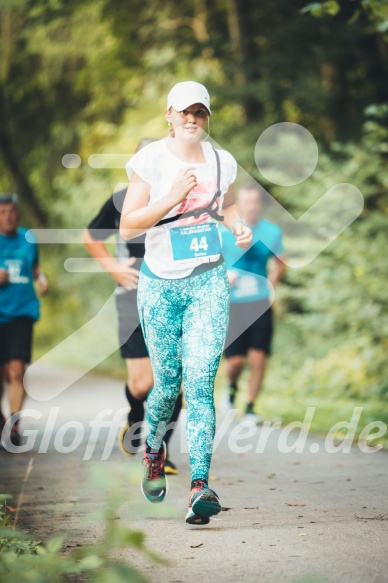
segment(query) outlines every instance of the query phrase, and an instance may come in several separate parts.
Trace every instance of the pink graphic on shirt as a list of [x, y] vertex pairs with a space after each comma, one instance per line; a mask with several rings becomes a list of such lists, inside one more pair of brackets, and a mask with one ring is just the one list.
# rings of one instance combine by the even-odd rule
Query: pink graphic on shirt
[[[207, 206], [212, 200], [217, 188], [216, 178], [198, 183], [197, 186], [190, 191], [187, 197], [181, 204], [177, 211], [177, 215], [185, 212], [203, 208]], [[209, 216], [207, 212], [205, 212], [198, 217], [192, 216], [180, 219], [178, 223], [181, 226], [204, 223], [208, 220]]]

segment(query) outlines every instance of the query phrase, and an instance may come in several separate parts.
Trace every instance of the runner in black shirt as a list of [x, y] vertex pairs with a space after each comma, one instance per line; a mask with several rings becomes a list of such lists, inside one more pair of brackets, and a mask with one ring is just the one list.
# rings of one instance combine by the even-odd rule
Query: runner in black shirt
[[[144, 256], [144, 235], [128, 242], [124, 241], [120, 236], [118, 231], [122, 207], [126, 193], [125, 189], [111, 195], [97, 215], [90, 223], [84, 234], [84, 243], [88, 251], [119, 284], [115, 292], [119, 326], [119, 339], [121, 356], [126, 360], [128, 375], [125, 391], [130, 407], [127, 424], [122, 428], [119, 437], [120, 448], [127, 456], [138, 452], [140, 447], [140, 440], [137, 436], [141, 430], [140, 425], [144, 418], [144, 403], [153, 384], [153, 374], [139, 320], [137, 306], [137, 285], [140, 267]], [[112, 235], [116, 235], [116, 259], [110, 254], [104, 242]], [[171, 420], [175, 424], [179, 416], [182, 405], [182, 394], [179, 394]], [[173, 474], [178, 473], [176, 467], [167, 455], [165, 466], [166, 473]], [[173, 428], [167, 432], [165, 440], [167, 444], [172, 434]]]

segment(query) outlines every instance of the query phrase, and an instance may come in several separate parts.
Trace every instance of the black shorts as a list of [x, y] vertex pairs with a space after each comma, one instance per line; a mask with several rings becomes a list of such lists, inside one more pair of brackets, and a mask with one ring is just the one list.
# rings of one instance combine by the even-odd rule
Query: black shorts
[[119, 288], [119, 292], [116, 296], [116, 304], [118, 316], [120, 352], [122, 358], [126, 359], [143, 358], [148, 357], [148, 353], [141, 327], [138, 314], [137, 305], [137, 295], [136, 291], [126, 291]]
[[226, 358], [239, 355], [246, 355], [250, 348], [264, 351], [268, 356], [271, 351], [271, 344], [273, 332], [273, 315], [271, 306], [268, 300], [264, 300], [256, 302], [236, 304], [231, 304], [230, 309], [230, 314], [229, 327], [226, 340], [224, 353]]
[[0, 323], [0, 366], [12, 360], [20, 360], [27, 364], [31, 362], [31, 357], [33, 334], [34, 319], [27, 317], [19, 317], [5, 323]]

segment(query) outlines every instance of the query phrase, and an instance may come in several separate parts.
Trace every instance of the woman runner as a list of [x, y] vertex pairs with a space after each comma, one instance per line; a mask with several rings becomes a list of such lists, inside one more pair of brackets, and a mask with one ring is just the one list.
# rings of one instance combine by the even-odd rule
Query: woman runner
[[130, 182], [124, 203], [119, 232], [125, 240], [146, 232], [146, 250], [138, 284], [138, 300], [139, 314], [154, 373], [154, 386], [148, 398], [146, 418], [149, 432], [145, 443], [144, 456], [145, 470], [141, 489], [150, 502], [161, 502], [168, 491], [164, 469], [165, 454], [163, 437], [183, 380], [187, 409], [186, 429], [191, 473], [191, 487], [186, 522], [193, 524], [208, 524], [210, 516], [220, 513], [221, 505], [217, 494], [207, 487], [215, 430], [214, 381], [222, 352], [228, 323], [229, 305], [229, 286], [221, 248], [217, 221], [221, 221], [236, 237], [236, 245], [245, 249], [251, 244], [251, 230], [238, 218], [232, 192], [238, 166], [231, 154], [223, 150], [214, 150], [210, 143], [200, 141], [211, 113], [209, 93], [204, 86], [193, 81], [185, 81], [173, 86], [167, 98], [166, 118], [173, 131], [173, 135], [146, 146], [131, 159], [127, 166]]

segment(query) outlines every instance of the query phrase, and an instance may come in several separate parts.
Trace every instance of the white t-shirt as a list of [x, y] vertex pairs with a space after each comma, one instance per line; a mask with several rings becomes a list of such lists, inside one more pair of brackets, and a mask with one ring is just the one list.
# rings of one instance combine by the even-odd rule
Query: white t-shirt
[[[149, 205], [153, 204], [168, 194], [179, 171], [189, 166], [194, 166], [197, 178], [197, 186], [192, 189], [184, 201], [175, 207], [163, 218], [175, 216], [183, 212], [208, 206], [217, 190], [217, 167], [216, 156], [210, 143], [206, 142], [201, 143], [206, 162], [199, 164], [188, 163], [177, 157], [170, 151], [168, 144], [174, 138], [166, 138], [147, 145], [131, 158], [125, 168], [130, 179], [133, 171], [151, 186]], [[145, 261], [150, 270], [160, 278], [177, 279], [189, 276], [195, 267], [203, 263], [218, 261], [220, 254], [180, 260], [174, 260], [173, 256], [170, 229], [190, 225], [218, 222], [206, 213], [198, 217], [188, 217], [157, 227], [151, 228], [147, 233], [145, 241]], [[231, 154], [224, 150], [217, 150], [220, 158], [221, 168], [220, 190], [222, 194], [218, 201], [221, 212], [224, 196], [230, 185], [234, 183], [237, 171], [237, 163]]]

